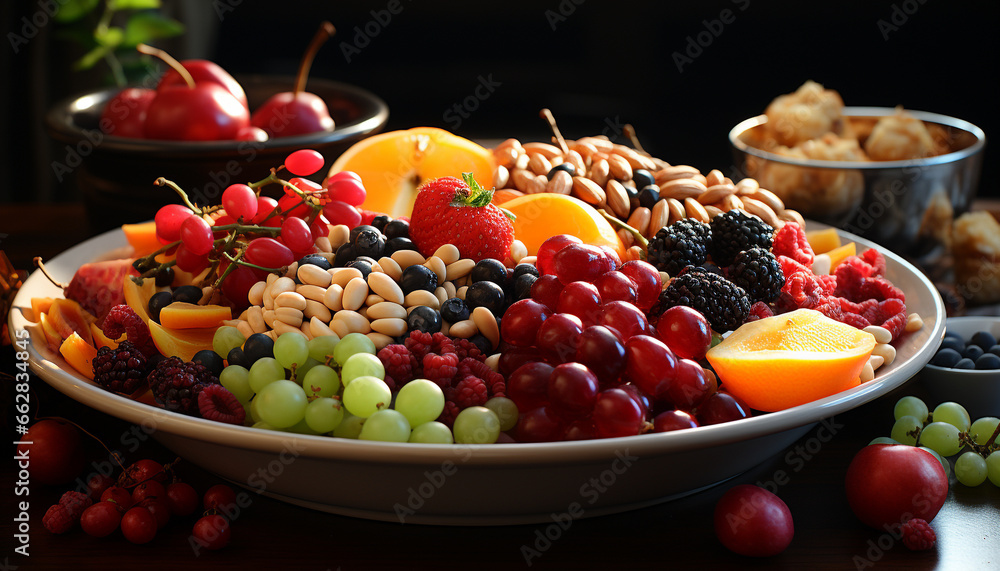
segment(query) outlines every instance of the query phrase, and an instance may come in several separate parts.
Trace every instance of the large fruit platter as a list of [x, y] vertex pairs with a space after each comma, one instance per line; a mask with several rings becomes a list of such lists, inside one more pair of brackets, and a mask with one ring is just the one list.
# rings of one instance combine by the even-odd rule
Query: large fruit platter
[[[290, 502], [342, 514], [405, 522], [479, 524], [549, 521], [555, 514], [594, 515], [640, 507], [690, 493], [736, 476], [782, 450], [814, 426], [904, 384], [930, 359], [943, 333], [943, 305], [929, 280], [903, 259], [851, 234], [807, 222], [752, 179], [734, 182], [717, 170], [704, 174], [597, 136], [535, 144], [508, 140], [489, 150], [436, 128], [380, 134], [357, 144], [335, 162], [321, 184], [307, 179], [325, 167], [323, 156], [307, 149], [294, 152], [264, 180], [229, 186], [218, 204], [197, 204], [165, 177], [156, 183], [176, 190], [178, 201], [157, 211], [155, 218], [95, 237], [49, 261], [26, 281], [14, 304], [10, 326], [31, 330], [30, 363], [34, 372], [75, 400], [138, 425], [181, 456], [243, 486]], [[277, 187], [279, 200], [261, 192]]]

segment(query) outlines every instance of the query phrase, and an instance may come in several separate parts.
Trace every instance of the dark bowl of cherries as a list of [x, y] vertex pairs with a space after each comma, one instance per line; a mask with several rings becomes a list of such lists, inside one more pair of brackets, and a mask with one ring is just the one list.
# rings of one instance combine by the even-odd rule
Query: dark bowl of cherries
[[178, 184], [196, 202], [215, 205], [228, 185], [262, 180], [293, 151], [306, 148], [316, 150], [331, 162], [352, 144], [383, 129], [388, 118], [388, 107], [382, 99], [359, 87], [335, 81], [306, 78], [308, 66], [303, 66], [298, 77], [248, 76], [237, 79], [207, 59], [178, 62], [152, 47], [147, 53], [163, 57], [170, 67], [155, 84], [145, 87], [104, 89], [68, 99], [49, 111], [46, 121], [50, 136], [66, 149], [66, 160], [52, 165], [57, 179], [78, 187], [86, 205], [91, 229], [96, 232], [152, 218], [159, 207], [177, 201], [177, 195], [168, 187], [153, 184], [161, 176]]
[[1000, 317], [992, 316], [949, 317], [946, 322], [946, 333], [936, 354], [920, 373], [921, 381], [931, 394], [941, 402], [950, 401], [966, 403], [972, 418], [984, 416], [1000, 416], [1000, 323]]

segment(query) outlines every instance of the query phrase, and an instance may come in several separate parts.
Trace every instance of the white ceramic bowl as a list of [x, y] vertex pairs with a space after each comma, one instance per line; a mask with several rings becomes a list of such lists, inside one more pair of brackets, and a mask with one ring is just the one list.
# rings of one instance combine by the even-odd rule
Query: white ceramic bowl
[[[464, 525], [552, 522], [553, 513], [583, 517], [634, 509], [695, 492], [738, 475], [785, 449], [819, 422], [877, 398], [906, 382], [925, 365], [942, 339], [944, 307], [930, 280], [901, 258], [887, 252], [887, 277], [906, 292], [909, 309], [923, 316], [925, 327], [897, 342], [897, 359], [879, 371], [875, 380], [839, 394], [787, 410], [728, 423], [675, 432], [579, 442], [478, 445], [432, 445], [371, 442], [282, 433], [222, 424], [169, 412], [108, 393], [76, 373], [34, 333], [29, 349], [31, 369], [59, 391], [90, 407], [137, 424], [178, 455], [242, 486], [289, 502], [335, 513], [387, 521]], [[78, 266], [127, 246], [121, 231], [111, 231], [80, 244], [46, 264], [57, 279], [68, 281]], [[16, 298], [9, 322], [13, 332], [29, 326], [30, 297], [61, 295], [38, 271], [30, 276]], [[861, 251], [875, 245], [845, 233], [843, 238], [856, 241]]]
[[[965, 370], [948, 368], [927, 364], [918, 376], [938, 405], [942, 402], [953, 401], [963, 405], [974, 419], [985, 416], [1000, 416], [1000, 370]], [[949, 317], [946, 321], [946, 330], [959, 334], [967, 342], [975, 332], [988, 331], [995, 337], [1000, 337], [1000, 317], [994, 316]]]

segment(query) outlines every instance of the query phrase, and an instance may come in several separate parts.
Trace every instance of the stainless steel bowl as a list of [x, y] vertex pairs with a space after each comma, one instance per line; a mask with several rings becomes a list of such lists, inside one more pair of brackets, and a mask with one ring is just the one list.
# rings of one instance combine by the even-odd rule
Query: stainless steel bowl
[[[761, 134], [768, 118], [763, 115], [742, 121], [730, 131], [729, 138], [739, 174], [757, 179], [765, 187], [779, 195], [788, 207], [799, 211], [804, 217], [826, 223], [862, 236], [904, 255], [922, 260], [931, 258], [947, 242], [951, 219], [968, 210], [977, 190], [986, 138], [983, 130], [968, 122], [947, 116], [921, 111], [907, 111], [929, 125], [937, 125], [945, 135], [950, 153], [914, 160], [864, 162], [798, 159], [779, 155], [763, 148]], [[866, 107], [846, 107], [842, 113], [856, 131], [866, 134], [878, 119], [896, 113], [894, 108]], [[781, 176], [793, 177], [799, 184], [790, 192], [768, 186], [766, 182]]]

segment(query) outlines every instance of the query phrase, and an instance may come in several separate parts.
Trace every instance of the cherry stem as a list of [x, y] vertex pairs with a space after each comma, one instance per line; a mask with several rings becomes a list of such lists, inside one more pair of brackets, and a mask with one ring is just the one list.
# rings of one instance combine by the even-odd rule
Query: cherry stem
[[246, 250], [242, 250], [234, 257], [227, 252], [223, 252], [223, 255], [232, 262], [226, 269], [222, 275], [213, 286], [215, 288], [219, 287], [224, 279], [232, 271], [234, 267], [238, 265], [260, 270], [270, 273], [283, 274], [287, 271], [288, 267], [284, 266], [279, 268], [270, 268], [257, 265], [252, 263], [246, 262], [242, 259]]
[[162, 177], [158, 177], [154, 182], [155, 185], [160, 186], [168, 186], [176, 192], [188, 208], [189, 208], [197, 215], [202, 216], [221, 209], [221, 205], [200, 208], [195, 204], [191, 202], [186, 192], [182, 189], [174, 182]]
[[107, 445], [99, 438], [85, 429], [77, 423], [63, 417], [53, 416], [36, 417], [35, 418], [36, 421], [45, 420], [53, 420], [65, 422], [74, 426], [82, 432], [96, 441], [106, 450], [111, 458], [124, 470], [125, 467], [122, 463], [117, 453], [109, 449]]
[[328, 21], [323, 21], [320, 26], [309, 45], [300, 63], [300, 66], [297, 74], [294, 92], [295, 97], [304, 90], [311, 66], [314, 58], [319, 49], [336, 31], [333, 25]]
[[636, 241], [641, 245], [645, 251], [648, 247], [648, 241], [638, 230], [623, 222], [613, 215], [602, 209], [598, 209], [598, 212], [613, 226], [627, 231], [632, 234]]
[[189, 88], [195, 89], [196, 85], [192, 75], [179, 61], [163, 50], [144, 44], [140, 44], [136, 46], [137, 51], [144, 54], [154, 56], [162, 60], [182, 77]]
[[36, 265], [46, 278], [50, 280], [55, 286], [61, 289], [65, 289], [69, 284], [64, 284], [56, 280], [48, 271], [45, 267], [41, 257], [36, 257], [32, 258], [35, 265]]
[[569, 152], [567, 144], [558, 127], [552, 112], [547, 108], [543, 108], [540, 112], [541, 117], [546, 120], [554, 134], [554, 137], [564, 155]]

